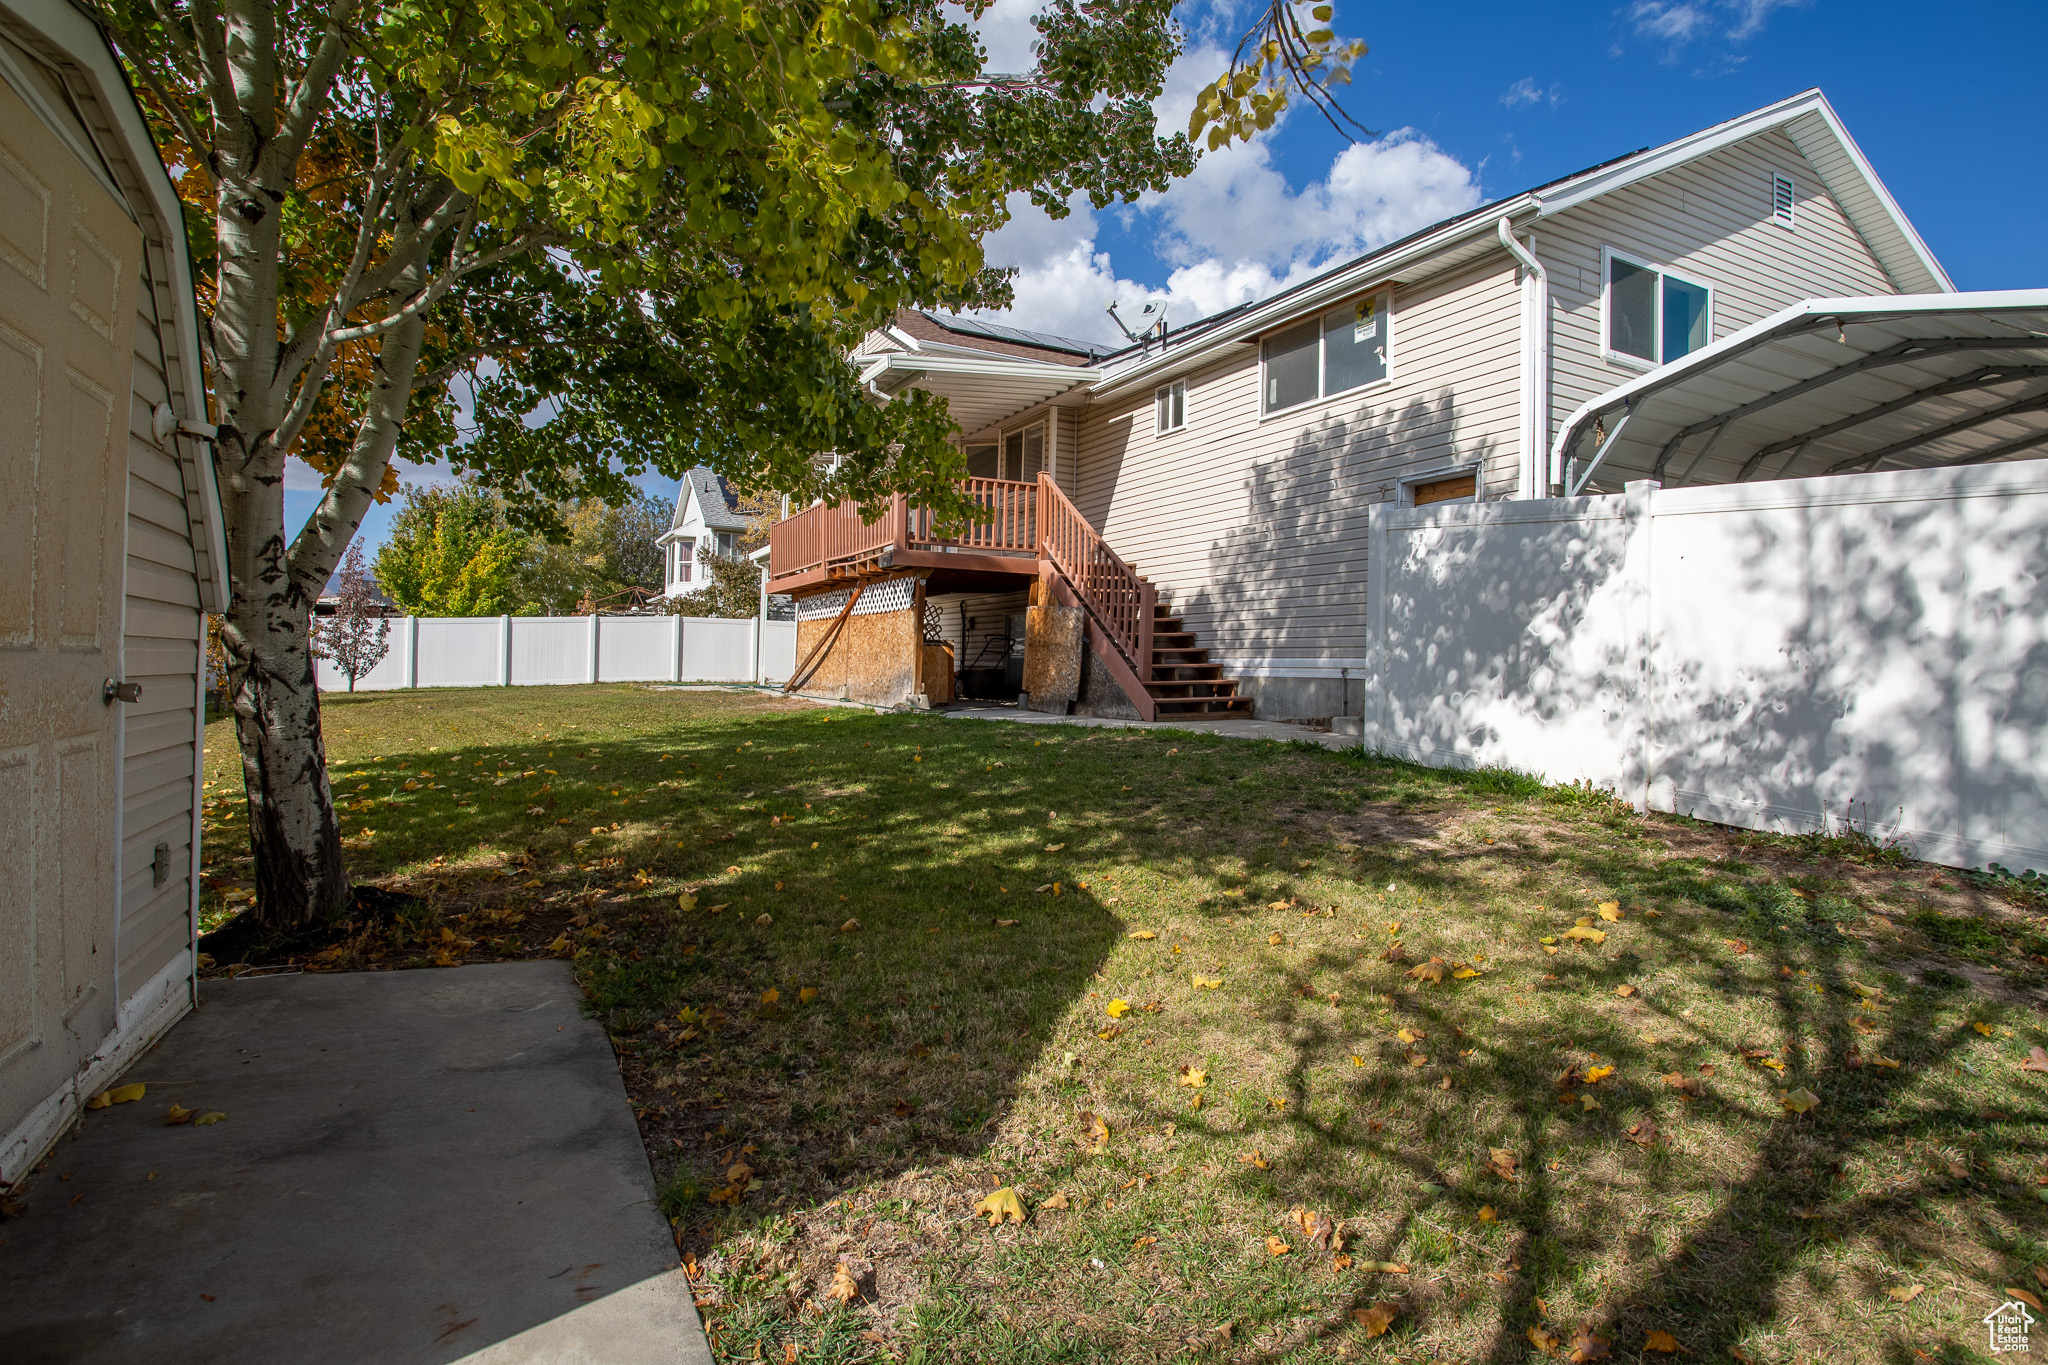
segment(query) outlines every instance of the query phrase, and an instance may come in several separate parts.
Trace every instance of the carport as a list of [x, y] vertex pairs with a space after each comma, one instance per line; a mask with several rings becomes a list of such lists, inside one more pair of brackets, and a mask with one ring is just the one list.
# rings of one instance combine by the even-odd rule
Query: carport
[[1590, 399], [1567, 419], [1552, 448], [1551, 481], [1569, 494], [1618, 491], [1630, 480], [1652, 479], [1666, 488], [1905, 469], [1963, 466], [2034, 457], [2048, 441], [2048, 289], [1991, 292], [1817, 299], [1790, 306], [1695, 353]]

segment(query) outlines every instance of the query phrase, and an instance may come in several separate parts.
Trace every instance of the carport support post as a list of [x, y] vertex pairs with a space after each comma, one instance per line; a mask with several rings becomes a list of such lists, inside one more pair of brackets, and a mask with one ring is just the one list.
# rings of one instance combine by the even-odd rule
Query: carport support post
[[1656, 480], [1634, 480], [1624, 484], [1624, 517], [1627, 529], [1623, 563], [1628, 658], [1625, 664], [1629, 701], [1626, 722], [1630, 730], [1626, 752], [1632, 755], [1632, 772], [1626, 774], [1629, 792], [1637, 813], [1647, 813], [1653, 775], [1651, 770], [1655, 690], [1651, 588], [1651, 559], [1655, 493], [1661, 485]]
[[512, 665], [512, 618], [508, 615], [500, 615], [500, 685], [509, 687], [511, 683]]
[[598, 681], [599, 669], [599, 615], [594, 609], [589, 618], [589, 627], [587, 645], [587, 659], [586, 682], [593, 684]]

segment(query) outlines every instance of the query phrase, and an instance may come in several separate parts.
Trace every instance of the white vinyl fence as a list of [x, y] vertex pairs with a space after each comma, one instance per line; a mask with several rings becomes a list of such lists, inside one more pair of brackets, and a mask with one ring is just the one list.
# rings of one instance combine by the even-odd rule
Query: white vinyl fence
[[[796, 626], [793, 621], [665, 616], [592, 616], [572, 617], [392, 618], [389, 652], [374, 670], [356, 680], [357, 691], [424, 687], [552, 685], [619, 681], [781, 683], [793, 670]], [[318, 662], [318, 685], [325, 691], [346, 691], [348, 681], [329, 659]]]
[[1555, 782], [1588, 780], [1645, 808], [1686, 813], [1729, 824], [1797, 833], [1847, 823], [1943, 864], [2048, 870], [2048, 461], [1668, 490], [1632, 483], [1624, 495], [1371, 511], [1368, 572], [1374, 671], [1365, 720], [1366, 748], [1439, 766], [1509, 765]]

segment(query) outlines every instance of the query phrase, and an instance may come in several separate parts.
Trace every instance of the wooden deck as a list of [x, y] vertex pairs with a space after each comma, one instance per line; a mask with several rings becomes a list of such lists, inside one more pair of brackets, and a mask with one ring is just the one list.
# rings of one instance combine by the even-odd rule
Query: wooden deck
[[819, 504], [779, 522], [771, 531], [768, 592], [795, 593], [902, 569], [927, 570], [926, 593], [1004, 590], [1043, 577], [1055, 601], [1085, 611], [1089, 647], [1147, 721], [1161, 715], [1251, 714], [1251, 700], [1238, 693], [1238, 679], [1225, 678], [1145, 578], [1112, 550], [1049, 477], [1030, 482], [973, 478], [963, 482], [967, 495], [985, 514], [951, 536], [940, 536], [934, 515], [897, 495], [883, 504]]

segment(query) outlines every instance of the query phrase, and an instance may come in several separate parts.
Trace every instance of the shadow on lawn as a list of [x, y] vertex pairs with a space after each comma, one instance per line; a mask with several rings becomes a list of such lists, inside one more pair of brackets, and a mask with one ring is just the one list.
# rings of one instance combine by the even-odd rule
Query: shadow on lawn
[[[707, 1249], [721, 1201], [749, 1211], [817, 1209], [848, 1188], [979, 1154], [1129, 926], [1092, 893], [1036, 894], [1077, 868], [1152, 869], [1242, 884], [1248, 905], [1291, 896], [1289, 875], [1243, 859], [1245, 829], [1166, 845], [1129, 836], [1134, 812], [1169, 827], [1204, 790], [1298, 760], [1376, 800], [1413, 793], [1414, 771], [1167, 736], [1190, 750], [1184, 775], [1133, 799], [1111, 744], [1070, 784], [1045, 785], [1058, 761], [981, 770], [989, 733], [950, 723], [812, 713], [678, 726], [644, 740], [574, 744], [601, 784], [563, 772], [539, 795], [530, 779], [489, 790], [446, 831], [393, 825], [372, 861], [388, 866], [438, 838], [524, 846], [551, 887], [568, 889], [582, 981], [618, 1045], [669, 1211], [687, 1249]], [[1283, 1111], [1189, 1113], [1119, 1092], [1126, 1124], [1282, 1151], [1268, 1169], [1225, 1172], [1276, 1208], [1360, 1209], [1351, 1159], [1371, 1152], [1409, 1181], [1364, 1213], [1354, 1257], [1392, 1260], [1403, 1245], [1472, 1250], [1505, 1287], [1485, 1335], [1459, 1342], [1463, 1355], [1499, 1362], [1525, 1359], [1541, 1309], [1601, 1260], [1610, 1270], [1588, 1328], [1633, 1354], [1652, 1330], [1671, 1331], [1696, 1358], [1720, 1357], [1779, 1311], [1811, 1243], [1857, 1235], [1910, 1247], [1915, 1202], [1981, 1196], [1971, 1176], [1897, 1179], [1864, 1198], [1837, 1198], [1838, 1179], [1866, 1148], [1906, 1136], [1998, 1128], [2005, 1152], [2041, 1151], [2042, 1108], [2017, 1094], [2000, 1119], [1915, 1099], [1915, 1079], [1952, 1059], [1966, 1030], [1934, 1031], [1943, 977], [1880, 1008], [1858, 1005], [1842, 937], [1816, 898], [1559, 840], [1521, 864], [1531, 889], [1573, 878], [1666, 914], [1628, 919], [1635, 949], [1583, 954], [1567, 943], [1523, 994], [1552, 1006], [1510, 1017], [1451, 985], [1424, 988], [1370, 951], [1323, 950], [1270, 971], [1255, 1017], [1282, 1035], [1291, 1099]], [[1349, 1001], [1381, 996], [1442, 1053], [1430, 1068], [1362, 1066], [1340, 1106], [1308, 1074], [1368, 1031], [1321, 1001], [1333, 990]], [[1498, 855], [1422, 844], [1418, 836], [1364, 849], [1352, 872], [1362, 888], [1393, 875], [1453, 903], [1498, 896]], [[1228, 1348], [1239, 1358], [1271, 1358], [1352, 1333], [1350, 1310], [1398, 1296], [1405, 1331], [1462, 1300], [1432, 1283], [1366, 1280], [1300, 1318], [1280, 1344]], [[1686, 975], [1739, 992], [1763, 963], [1774, 1025], [1746, 1039], [1665, 1011], [1655, 977]], [[1776, 1033], [1787, 1088], [1827, 1078], [1822, 1107], [1796, 1118], [1737, 1094], [1736, 1058]], [[1122, 1340], [1089, 1345], [1122, 1358], [1181, 1352], [1187, 1339], [1129, 1322]], [[1682, 1154], [1632, 1124], [1669, 1125], [1680, 1111], [1724, 1145]], [[486, 746], [507, 769], [546, 769], [547, 746]], [[2039, 1205], [2006, 1195], [1997, 1212], [2042, 1235]], [[1486, 1170], [1487, 1146], [1511, 1148], [1521, 1163], [1514, 1182]], [[816, 1267], [785, 1266], [792, 1300], [819, 1292]], [[1590, 1087], [1577, 1078], [1595, 1058], [1622, 1070]], [[1980, 1217], [1979, 1244], [2005, 1247], [2011, 1233]], [[674, 886], [694, 887], [697, 910], [675, 909]], [[1565, 1088], [1596, 1097], [1597, 1111], [1560, 1101]], [[1526, 935], [1541, 905], [1498, 931]], [[1645, 1078], [1682, 1074], [1699, 1096]], [[1911, 1058], [1901, 1071], [1876, 1064], [1877, 1054]], [[1547, 1324], [1567, 1343], [1579, 1321]], [[1244, 906], [1204, 907], [1212, 922]], [[1597, 1165], [1600, 1183], [1568, 1179]]]

